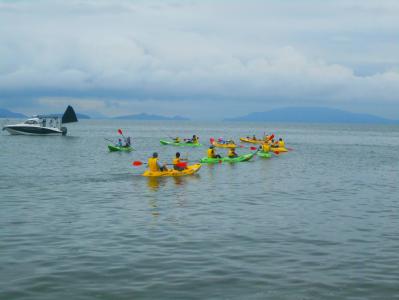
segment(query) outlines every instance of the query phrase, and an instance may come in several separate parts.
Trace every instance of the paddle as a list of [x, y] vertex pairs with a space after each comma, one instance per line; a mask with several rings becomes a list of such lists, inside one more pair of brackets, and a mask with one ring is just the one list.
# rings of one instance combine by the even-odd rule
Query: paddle
[[124, 139], [126, 143], [126, 139], [124, 135], [123, 134], [122, 130], [120, 129], [118, 129], [118, 132], [121, 136], [122, 134], [122, 136]]
[[103, 139], [107, 141], [108, 141], [114, 144], [116, 143], [112, 140], [105, 138]]
[[[149, 163], [147, 163], [140, 161], [134, 161], [133, 160], [132, 165], [135, 166], [147, 165]], [[179, 167], [186, 168], [187, 166], [187, 162], [181, 162], [176, 165]], [[165, 164], [168, 165], [174, 165], [172, 164]]]

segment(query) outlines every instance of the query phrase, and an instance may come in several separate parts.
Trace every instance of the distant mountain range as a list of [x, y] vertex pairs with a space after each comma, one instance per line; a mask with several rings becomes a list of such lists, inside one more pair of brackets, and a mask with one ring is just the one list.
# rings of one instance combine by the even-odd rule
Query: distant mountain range
[[179, 116], [169, 117], [159, 115], [155, 115], [151, 114], [142, 113], [140, 114], [128, 115], [115, 117], [112, 119], [129, 120], [166, 120], [164, 121], [171, 120], [175, 120], [177, 121], [190, 120], [187, 118]]
[[[76, 115], [79, 121], [79, 119], [90, 119], [92, 118], [88, 115], [79, 113], [76, 113]], [[49, 114], [49, 115], [61, 117], [63, 116], [63, 113], [59, 113], [55, 114]]]
[[224, 119], [227, 121], [251, 121], [274, 122], [312, 123], [363, 123], [386, 124], [399, 124], [399, 120], [392, 120], [368, 114], [354, 113], [337, 109], [318, 107], [291, 107], [287, 108], [276, 109], [264, 112], [254, 112], [244, 116], [234, 118]]
[[[21, 113], [13, 112], [7, 109], [0, 108], [0, 118], [27, 118], [29, 117]], [[78, 119], [90, 119], [91, 117], [85, 114], [77, 113], [76, 114]], [[58, 113], [54, 114], [48, 114], [46, 115], [50, 115], [62, 117], [63, 113]]]
[[0, 118], [27, 118], [27, 116], [23, 114], [14, 112], [11, 111], [6, 109], [0, 108]]

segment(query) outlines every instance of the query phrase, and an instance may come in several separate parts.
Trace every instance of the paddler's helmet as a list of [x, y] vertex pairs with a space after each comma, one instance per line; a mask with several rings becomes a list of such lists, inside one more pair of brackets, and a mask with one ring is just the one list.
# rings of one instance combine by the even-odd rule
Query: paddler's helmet
[[152, 156], [154, 157], [152, 158], [157, 158], [158, 157], [158, 153], [156, 152], [154, 152]]

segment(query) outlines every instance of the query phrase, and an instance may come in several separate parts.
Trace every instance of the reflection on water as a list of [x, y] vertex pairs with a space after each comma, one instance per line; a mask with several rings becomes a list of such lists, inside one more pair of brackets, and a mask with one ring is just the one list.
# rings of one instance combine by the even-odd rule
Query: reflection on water
[[197, 180], [200, 178], [199, 174], [195, 174], [187, 176], [166, 177], [147, 177], [147, 184], [148, 188], [152, 191], [158, 191], [160, 187], [165, 186], [169, 183], [173, 181], [176, 186], [181, 186], [181, 187], [185, 185], [191, 180]]
[[149, 206], [152, 216], [157, 217], [160, 215], [157, 203], [157, 200], [155, 198], [151, 198], [149, 201]]
[[150, 190], [155, 191], [157, 191], [160, 185], [160, 179], [162, 178], [156, 177], [147, 177], [147, 184]]

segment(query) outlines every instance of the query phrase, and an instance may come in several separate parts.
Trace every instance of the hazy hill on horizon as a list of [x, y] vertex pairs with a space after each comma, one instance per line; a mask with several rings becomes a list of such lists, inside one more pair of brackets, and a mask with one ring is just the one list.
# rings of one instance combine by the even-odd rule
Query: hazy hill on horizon
[[338, 109], [319, 107], [288, 107], [286, 108], [281, 108], [263, 112], [254, 112], [247, 115], [238, 117], [225, 119], [227, 121], [251, 121], [274, 122], [312, 123], [362, 123], [385, 124], [399, 124], [399, 120], [393, 120], [369, 114], [357, 113], [350, 112]]
[[128, 120], [166, 120], [164, 121], [170, 120], [174, 120], [178, 121], [183, 120], [189, 120], [188, 118], [179, 116], [169, 117], [159, 115], [143, 113], [138, 114], [126, 115], [122, 116], [114, 117], [111, 119]]
[[13, 112], [7, 109], [1, 108], [0, 109], [0, 118], [27, 118], [27, 116], [21, 113]]

